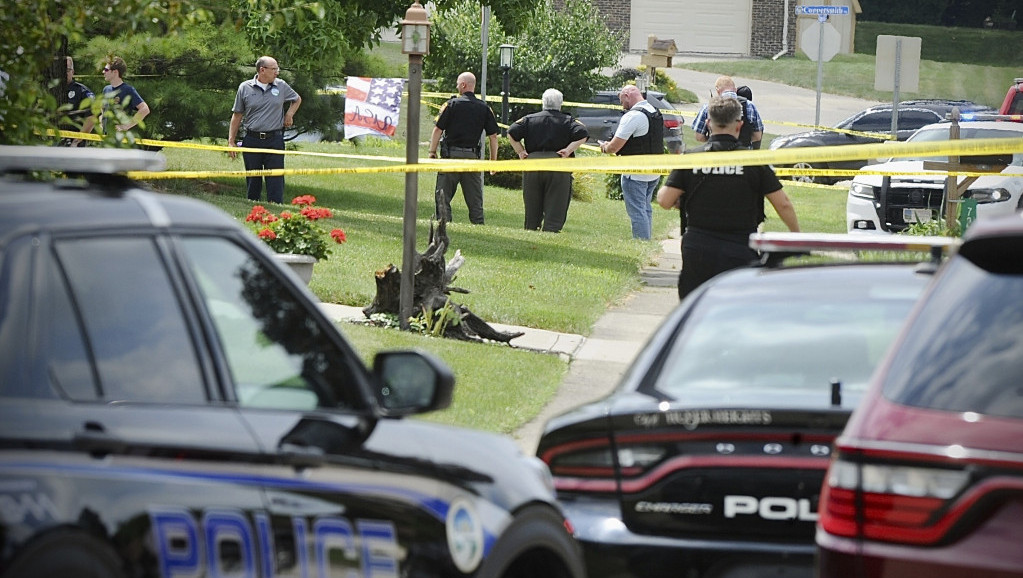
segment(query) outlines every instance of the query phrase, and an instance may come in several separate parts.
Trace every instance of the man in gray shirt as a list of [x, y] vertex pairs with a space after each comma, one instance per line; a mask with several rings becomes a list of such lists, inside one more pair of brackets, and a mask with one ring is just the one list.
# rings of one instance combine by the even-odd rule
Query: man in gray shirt
[[[240, 144], [245, 148], [284, 150], [284, 129], [293, 125], [294, 116], [302, 101], [298, 93], [284, 81], [278, 78], [279, 68], [277, 61], [269, 56], [262, 56], [257, 60], [255, 77], [240, 84], [233, 105], [229, 131], [228, 147], [237, 147], [239, 128], [244, 125], [245, 133]], [[284, 154], [265, 152], [243, 152], [243, 158], [246, 171], [284, 168]], [[265, 176], [268, 202], [283, 203], [284, 180], [282, 176]], [[246, 177], [248, 199], [258, 202], [261, 198], [263, 177]], [[229, 156], [236, 159], [236, 151], [229, 151]], [[290, 103], [285, 113], [284, 107], [285, 103]]]

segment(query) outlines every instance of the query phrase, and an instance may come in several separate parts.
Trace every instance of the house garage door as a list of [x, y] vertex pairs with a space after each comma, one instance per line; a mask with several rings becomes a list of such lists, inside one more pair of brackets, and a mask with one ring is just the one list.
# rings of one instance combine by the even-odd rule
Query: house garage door
[[630, 50], [646, 50], [648, 35], [652, 34], [661, 39], [673, 39], [679, 52], [738, 55], [749, 56], [752, 13], [752, 0], [631, 0], [631, 13]]

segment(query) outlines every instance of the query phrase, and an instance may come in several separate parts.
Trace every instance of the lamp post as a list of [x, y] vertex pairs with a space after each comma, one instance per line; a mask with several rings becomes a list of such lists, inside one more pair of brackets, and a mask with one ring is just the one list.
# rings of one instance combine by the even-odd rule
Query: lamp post
[[[418, 164], [419, 130], [423, 56], [429, 53], [429, 22], [426, 11], [420, 3], [416, 0], [408, 10], [402, 23], [402, 52], [409, 56], [409, 80], [408, 85], [406, 161], [408, 165]], [[414, 283], [415, 244], [418, 195], [418, 172], [410, 172], [405, 173], [405, 192], [403, 222], [403, 253], [399, 301], [399, 324], [401, 329], [408, 330], [410, 326], [409, 319], [412, 315]]]
[[502, 135], [506, 136], [507, 132], [509, 105], [509, 97], [510, 87], [509, 74], [512, 67], [513, 59], [513, 54], [516, 46], [509, 44], [503, 44], [499, 46], [500, 63], [500, 67], [503, 73], [502, 106]]

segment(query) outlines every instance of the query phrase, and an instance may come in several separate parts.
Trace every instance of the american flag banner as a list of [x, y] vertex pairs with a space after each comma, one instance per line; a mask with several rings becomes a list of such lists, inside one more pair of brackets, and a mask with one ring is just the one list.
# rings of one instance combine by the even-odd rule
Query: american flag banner
[[399, 120], [402, 91], [405, 79], [401, 78], [380, 78], [348, 77], [346, 85], [344, 126], [345, 138], [349, 139], [355, 136], [370, 134], [380, 136], [393, 137]]

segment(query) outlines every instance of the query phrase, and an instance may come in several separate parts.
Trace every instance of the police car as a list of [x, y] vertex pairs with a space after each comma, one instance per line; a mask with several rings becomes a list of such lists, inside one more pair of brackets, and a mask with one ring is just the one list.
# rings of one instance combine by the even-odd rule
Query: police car
[[[448, 406], [455, 381], [449, 368], [428, 354], [411, 351], [383, 352], [368, 370], [294, 274], [277, 264], [266, 247], [228, 215], [197, 200], [143, 191], [125, 176], [126, 171], [160, 169], [164, 159], [152, 152], [0, 146], [0, 460], [0, 575], [5, 577], [262, 576], [583, 577], [580, 551], [554, 498], [549, 471], [536, 457], [522, 455], [510, 438], [401, 418]], [[53, 171], [56, 180], [38, 179]]]
[[894, 239], [844, 235], [774, 234], [755, 235], [752, 246], [765, 252], [765, 266], [732, 271], [715, 277], [687, 296], [657, 330], [610, 395], [549, 420], [538, 444], [537, 454], [550, 466], [559, 496], [583, 546], [589, 577], [623, 578], [777, 576], [812, 576], [818, 501], [833, 442], [866, 389], [869, 376], [932, 275], [934, 263], [863, 262], [779, 266], [783, 255], [810, 251], [919, 250], [940, 252], [955, 242], [947, 238]]

